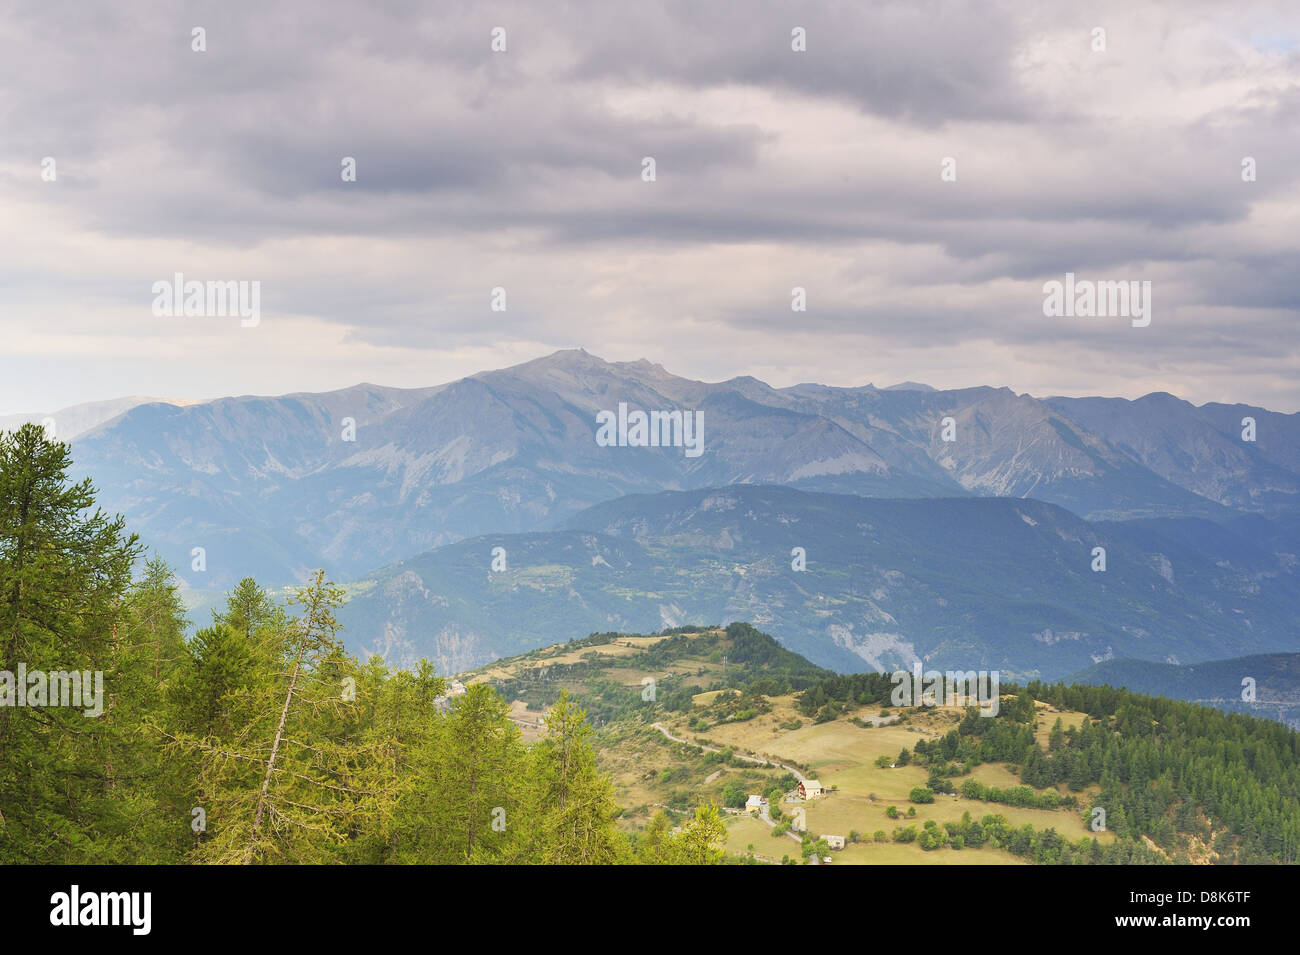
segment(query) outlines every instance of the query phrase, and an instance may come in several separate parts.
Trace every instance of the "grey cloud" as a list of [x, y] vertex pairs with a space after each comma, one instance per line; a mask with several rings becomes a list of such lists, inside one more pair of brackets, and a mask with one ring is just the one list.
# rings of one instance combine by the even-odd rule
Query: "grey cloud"
[[[1108, 278], [1158, 278], [1158, 307], [1179, 318], [1177, 334], [1159, 317], [1146, 340], [1168, 362], [1217, 363], [1225, 379], [1246, 380], [1233, 366], [1272, 350], [1295, 355], [1297, 245], [1285, 210], [1295, 191], [1300, 60], [1293, 43], [1259, 82], [1222, 92], [1259, 74], [1225, 44], [1178, 50], [1162, 73], [1205, 86], [1206, 110], [1186, 120], [1172, 107], [1136, 124], [1110, 116], [1090, 84], [1085, 39], [1094, 19], [1111, 24], [1116, 53], [1105, 69], [1126, 77], [1167, 51], [1137, 48], [1121, 2], [1081, 12], [1074, 5], [736, 2], [614, 5], [586, 2], [550, 9], [515, 3], [218, 3], [97, 6], [46, 0], [16, 3], [5, 24], [11, 47], [0, 66], [0, 198], [36, 205], [62, 224], [49, 241], [68, 244], [21, 267], [0, 266], [4, 305], [16, 312], [63, 303], [69, 334], [103, 303], [136, 309], [160, 262], [190, 273], [219, 268], [264, 281], [265, 308], [335, 324], [344, 342], [420, 349], [532, 340], [602, 347], [584, 334], [638, 341], [635, 323], [665, 310], [699, 317], [699, 340], [724, 378], [734, 373], [736, 331], [775, 335], [791, 324], [787, 301], [766, 301], [767, 287], [843, 280], [843, 288], [810, 290], [818, 303], [797, 324], [806, 333], [873, 336], [908, 346], [979, 339], [1108, 355], [1132, 347], [1122, 335], [1034, 320], [1037, 284], [1068, 271]], [[1063, 94], [1020, 58], [1035, 41], [1063, 30], [1078, 37], [1077, 81]], [[760, 244], [851, 263], [831, 277], [748, 273]], [[1171, 30], [1192, 28], [1182, 12], [1218, 9], [1200, 1], [1173, 8], [1138, 4]], [[664, 256], [679, 298], [666, 302], [640, 263]], [[120, 261], [81, 259], [88, 242], [138, 251]], [[512, 310], [486, 316], [487, 287], [508, 284]], [[1273, 13], [1281, 35], [1298, 27], [1285, 7], [1259, 1], [1246, 8]], [[487, 30], [500, 23], [510, 30], [510, 53], [491, 55]], [[59, 184], [40, 184], [36, 163], [46, 154], [59, 159]], [[939, 182], [941, 156], [958, 157], [958, 182]], [[659, 182], [639, 182], [641, 156], [656, 156]], [[808, 29], [808, 54], [790, 52], [790, 27]], [[189, 29], [207, 27], [209, 52], [190, 52]], [[341, 157], [357, 158], [359, 182], [339, 182]], [[1240, 182], [1241, 156], [1257, 158], [1259, 181]], [[706, 97], [753, 104], [733, 117]], [[857, 282], [878, 291], [879, 300], [856, 302]], [[603, 321], [597, 312], [608, 302], [628, 317]], [[1010, 299], [1005, 280], [1022, 283], [1030, 294]], [[717, 302], [717, 284], [734, 288], [732, 301]], [[1218, 308], [1228, 317], [1216, 325], [1199, 314]], [[433, 260], [393, 251], [429, 248]]]

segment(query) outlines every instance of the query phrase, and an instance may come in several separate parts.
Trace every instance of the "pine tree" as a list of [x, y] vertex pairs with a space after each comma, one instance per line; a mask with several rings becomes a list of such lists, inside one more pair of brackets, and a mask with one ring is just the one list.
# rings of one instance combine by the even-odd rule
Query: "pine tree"
[[144, 564], [141, 578], [134, 584], [129, 600], [127, 625], [131, 628], [134, 641], [151, 647], [153, 651], [153, 679], [160, 684], [168, 680], [181, 664], [185, 655], [185, 641], [184, 632], [189, 623], [171, 569], [161, 557], [155, 556]]
[[528, 824], [521, 798], [527, 775], [524, 749], [518, 728], [509, 720], [507, 704], [487, 684], [470, 684], [466, 693], [454, 698], [441, 732], [432, 766], [433, 775], [425, 825], [433, 825], [434, 859], [425, 861], [450, 862], [491, 862], [500, 859], [510, 846], [523, 836], [521, 828]]
[[414, 863], [433, 861], [435, 856], [429, 807], [433, 804], [432, 785], [437, 776], [436, 764], [442, 750], [445, 722], [436, 709], [435, 701], [445, 690], [445, 680], [435, 674], [433, 665], [426, 659], [420, 660], [414, 671], [390, 671], [378, 656], [371, 657], [357, 675], [358, 720], [355, 728], [359, 745], [363, 748], [370, 742], [378, 742], [377, 764], [394, 779], [398, 787], [390, 804], [375, 804], [375, 810], [364, 819], [346, 851], [345, 861], [374, 864], [383, 862]]
[[[688, 822], [674, 841], [673, 861], [679, 864], [696, 865], [720, 864], [725, 857], [726, 827], [716, 806], [710, 804], [697, 808], [693, 819]], [[819, 841], [818, 846], [825, 846], [824, 841]], [[823, 852], [829, 852], [827, 847]]]
[[109, 764], [115, 768], [114, 801], [133, 822], [130, 831], [133, 862], [180, 862], [191, 841], [192, 801], [186, 797], [190, 788], [189, 767], [169, 758], [165, 749], [166, 729], [174, 720], [171, 698], [188, 656], [183, 634], [188, 622], [175, 578], [161, 558], [149, 560], [124, 602], [124, 622], [117, 632], [118, 653], [114, 671], [105, 681], [111, 688], [107, 720], [114, 730], [115, 750], [109, 756]]
[[[199, 757], [198, 790], [206, 801], [211, 828], [194, 853], [197, 862], [329, 862], [354, 833], [366, 800], [392, 798], [395, 782], [371, 771], [382, 747], [370, 741], [363, 747], [339, 742], [344, 713], [357, 703], [346, 698], [336, 677], [339, 648], [334, 610], [341, 602], [343, 593], [320, 572], [289, 601], [303, 609], [280, 630], [280, 614], [265, 614], [265, 624], [235, 613], [217, 617], [226, 627], [214, 627], [205, 646], [228, 645], [231, 626], [245, 626], [253, 665], [246, 683], [219, 696], [233, 724], [224, 735], [175, 734], [179, 747]], [[235, 596], [251, 597], [252, 589], [241, 586]]]
[[591, 726], [585, 722], [585, 712], [563, 691], [546, 718], [547, 733], [530, 751], [530, 779], [534, 782], [529, 813], [534, 835], [529, 845], [531, 861], [543, 864], [603, 864], [615, 861], [619, 847], [612, 821], [617, 808], [610, 782], [597, 768]]
[[[0, 437], [0, 670], [7, 674], [0, 711], [0, 862], [74, 862], [119, 860], [128, 847], [131, 821], [118, 799], [120, 765], [112, 760], [130, 731], [111, 718], [112, 701], [127, 660], [115, 635], [138, 546], [135, 536], [126, 536], [122, 517], [110, 518], [93, 507], [95, 490], [88, 478], [74, 485], [66, 479], [71, 460], [66, 444], [48, 441], [41, 427], [30, 424]], [[13, 706], [28, 687], [15, 685], [20, 663], [30, 672], [79, 673], [83, 694], [93, 691], [97, 674], [104, 696], [102, 714], [87, 718], [84, 707], [61, 705]]]

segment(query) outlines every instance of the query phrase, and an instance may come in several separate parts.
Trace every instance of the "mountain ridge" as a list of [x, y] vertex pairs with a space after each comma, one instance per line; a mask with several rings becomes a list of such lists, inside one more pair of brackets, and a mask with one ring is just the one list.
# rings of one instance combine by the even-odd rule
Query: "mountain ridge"
[[[1300, 436], [1300, 417], [1252, 409], [1261, 424], [1257, 446], [1234, 447], [1225, 433], [1226, 410], [1177, 404], [1165, 410], [1159, 434], [1133, 433], [1133, 405], [1093, 405], [1122, 399], [1037, 399], [988, 385], [943, 392], [807, 385], [775, 388], [747, 375], [712, 384], [676, 376], [649, 360], [611, 363], [576, 348], [439, 385], [409, 389], [362, 384], [331, 392], [221, 398], [186, 406], [152, 403], [133, 407], [73, 438], [77, 471], [99, 484], [106, 509], [117, 511], [195, 587], [227, 586], [248, 573], [276, 584], [300, 580], [316, 565], [341, 578], [355, 577], [393, 560], [487, 532], [512, 533], [553, 529], [585, 507], [630, 494], [747, 483], [776, 483], [813, 490], [883, 497], [1008, 496], [1043, 499], [1095, 519], [1191, 514], [1223, 519], [1238, 511], [1274, 514], [1300, 508], [1300, 461], [1287, 446]], [[618, 406], [702, 412], [705, 454], [691, 459], [670, 448], [601, 448], [594, 440], [596, 412]], [[195, 547], [204, 549], [204, 570], [193, 570]]]
[[[1252, 649], [1277, 652], [1291, 647], [1297, 575], [1285, 552], [1294, 536], [1267, 545], [1203, 518], [1167, 518], [1126, 522], [1087, 522], [1055, 504], [1006, 498], [885, 499], [826, 494], [779, 486], [733, 485], [626, 497], [582, 510], [557, 531], [470, 538], [388, 566], [363, 580], [340, 614], [353, 649], [403, 661], [428, 656], [449, 673], [543, 644], [613, 630], [646, 632], [685, 625], [746, 621], [781, 634], [786, 646], [822, 666], [845, 671], [928, 666], [1002, 670], [1007, 678], [1054, 678], [1111, 657], [1207, 659]], [[1098, 546], [1108, 551], [1105, 572], [1090, 569]]]

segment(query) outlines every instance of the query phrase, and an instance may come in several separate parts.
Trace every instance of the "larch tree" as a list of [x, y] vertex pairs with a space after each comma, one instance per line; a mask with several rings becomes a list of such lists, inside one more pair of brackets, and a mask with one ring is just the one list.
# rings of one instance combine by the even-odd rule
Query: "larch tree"
[[530, 751], [530, 794], [529, 823], [534, 833], [529, 846], [531, 861], [542, 864], [604, 864], [616, 861], [621, 841], [614, 830], [613, 820], [617, 807], [609, 779], [599, 771], [592, 742], [592, 728], [586, 721], [584, 710], [568, 698], [567, 692], [563, 691], [546, 718], [547, 733]]
[[[48, 440], [42, 427], [30, 424], [0, 437], [0, 670], [5, 674], [0, 683], [0, 860], [6, 862], [63, 862], [118, 861], [131, 825], [117, 798], [121, 791], [113, 756], [122, 737], [109, 715], [109, 699], [87, 706], [87, 695], [110, 696], [124, 661], [117, 631], [134, 560], [140, 551], [135, 537], [125, 534], [124, 521], [93, 510], [95, 490], [89, 479], [73, 484], [66, 476], [71, 464], [68, 445]], [[18, 669], [59, 678], [59, 698], [51, 706], [47, 689], [18, 685]], [[69, 686], [75, 672], [83, 706], [71, 701]], [[16, 706], [19, 693], [33, 706]]]

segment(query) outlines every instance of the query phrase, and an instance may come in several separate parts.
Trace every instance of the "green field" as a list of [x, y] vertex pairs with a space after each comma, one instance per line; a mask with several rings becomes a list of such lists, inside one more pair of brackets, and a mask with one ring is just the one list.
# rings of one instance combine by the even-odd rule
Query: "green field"
[[[705, 736], [718, 745], [735, 747], [737, 752], [756, 753], [806, 767], [806, 774], [833, 791], [821, 799], [781, 804], [783, 812], [802, 807], [810, 834], [848, 836], [854, 829], [868, 841], [878, 829], [891, 836], [896, 827], [916, 824], [919, 830], [928, 819], [940, 824], [959, 821], [966, 811], [976, 820], [990, 814], [1002, 815], [1014, 827], [1027, 823], [1039, 830], [1053, 827], [1069, 840], [1095, 836], [1103, 843], [1113, 840], [1112, 833], [1092, 833], [1079, 813], [1065, 809], [1049, 810], [1016, 807], [966, 799], [958, 795], [938, 794], [934, 803], [916, 806], [916, 816], [906, 818], [909, 791], [926, 783], [928, 770], [915, 764], [892, 769], [875, 766], [878, 755], [896, 756], [905, 747], [911, 749], [918, 739], [938, 738], [956, 725], [957, 712], [941, 710], [912, 718], [907, 724], [862, 728], [845, 719], [815, 725], [807, 721], [797, 730], [775, 730], [776, 723], [797, 717], [790, 697], [775, 699], [773, 713], [762, 719], [710, 727]], [[890, 842], [853, 844], [831, 854], [836, 863], [865, 864], [986, 864], [991, 861], [1022, 865], [1022, 861], [1009, 853], [988, 848], [926, 851], [915, 845]], [[957, 788], [967, 778], [1006, 788], [1021, 784], [1016, 774], [1003, 764], [983, 764], [953, 781]], [[1083, 713], [1039, 713], [1048, 730], [1059, 715], [1066, 725], [1076, 725]], [[693, 738], [680, 719], [670, 725], [676, 735]], [[897, 806], [901, 818], [892, 820], [885, 815], [888, 805]], [[728, 842], [729, 851], [734, 851], [734, 839]], [[786, 839], [793, 851], [799, 847]]]

